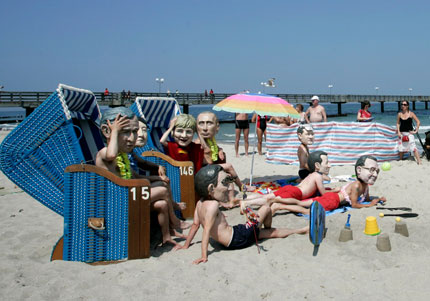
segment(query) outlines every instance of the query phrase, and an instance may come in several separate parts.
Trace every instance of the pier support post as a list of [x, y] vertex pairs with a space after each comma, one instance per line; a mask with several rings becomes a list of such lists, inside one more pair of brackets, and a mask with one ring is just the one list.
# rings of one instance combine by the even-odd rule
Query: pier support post
[[381, 108], [381, 113], [384, 113], [384, 101], [382, 101], [380, 102]]
[[29, 107], [25, 107], [26, 117], [30, 115], [34, 110], [36, 108]]
[[183, 114], [189, 114], [189, 104], [185, 103], [182, 104], [183, 110]]
[[425, 101], [425, 110], [429, 109], [428, 108], [428, 101]]
[[416, 101], [412, 101], [412, 110], [414, 110], [415, 112], [416, 106]]
[[342, 115], [341, 108], [342, 103], [340, 102], [337, 103], [338, 109], [338, 116], [341, 116]]
[[401, 101], [396, 102], [398, 103], [398, 111], [401, 111]]

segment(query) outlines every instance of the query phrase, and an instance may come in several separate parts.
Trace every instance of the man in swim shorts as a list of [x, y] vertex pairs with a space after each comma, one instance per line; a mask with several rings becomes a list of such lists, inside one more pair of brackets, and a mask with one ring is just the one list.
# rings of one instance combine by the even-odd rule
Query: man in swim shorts
[[[284, 206], [284, 209], [305, 214], [309, 214], [309, 209], [303, 207], [309, 207], [315, 201], [319, 202], [327, 212], [335, 209], [342, 205], [349, 205], [354, 208], [374, 207], [379, 202], [386, 202], [386, 197], [376, 197], [370, 200], [369, 193], [369, 185], [374, 185], [379, 173], [379, 168], [377, 163], [377, 159], [369, 155], [364, 155], [357, 160], [355, 166], [355, 171], [357, 179], [356, 181], [349, 183], [342, 187], [341, 187], [339, 193], [334, 191], [325, 193], [325, 194], [319, 197], [315, 197], [305, 201], [295, 200], [295, 205], [289, 206]], [[289, 201], [293, 204], [293, 199]]]
[[202, 252], [201, 257], [192, 263], [197, 264], [208, 261], [208, 250], [209, 238], [212, 238], [229, 249], [238, 249], [247, 247], [251, 245], [259, 239], [272, 238], [284, 238], [292, 234], [304, 234], [308, 232], [308, 226], [300, 229], [271, 228], [272, 218], [270, 207], [262, 205], [257, 214], [249, 211], [247, 224], [243, 225], [238, 225], [233, 227], [229, 225], [224, 215], [219, 209], [219, 203], [228, 201], [228, 196], [229, 184], [234, 180], [218, 165], [209, 165], [204, 167], [196, 174], [195, 183], [195, 187], [201, 198], [196, 205], [193, 224], [191, 228], [184, 246], [176, 246], [175, 249], [187, 249], [191, 243], [200, 226], [203, 225], [203, 233], [201, 247]]
[[[328, 193], [323, 184], [323, 177], [328, 174], [331, 167], [326, 153], [322, 151], [311, 152], [308, 158], [308, 165], [312, 173], [308, 176], [297, 186], [287, 185], [272, 193], [265, 195], [254, 195], [250, 196], [245, 200], [240, 202], [241, 207], [257, 205], [267, 205], [271, 206], [272, 214], [279, 210], [285, 209], [288, 210], [296, 208], [288, 206], [295, 205], [300, 200], [306, 199], [312, 197], [318, 192], [322, 195]], [[299, 210], [303, 210], [303, 206], [297, 209]]]
[[308, 145], [312, 145], [314, 141], [314, 132], [312, 126], [309, 124], [305, 124], [299, 126], [297, 130], [297, 136], [301, 143], [297, 150], [297, 154], [299, 161], [299, 169], [298, 174], [301, 180], [305, 179], [310, 173], [307, 162], [309, 154], [309, 150]]
[[248, 140], [249, 132], [249, 125], [248, 114], [244, 113], [236, 113], [235, 116], [235, 135], [236, 133], [235, 142], [235, 147], [236, 157], [239, 157], [239, 143], [242, 130], [243, 132], [245, 147], [245, 155], [248, 156], [248, 152], [249, 144]]

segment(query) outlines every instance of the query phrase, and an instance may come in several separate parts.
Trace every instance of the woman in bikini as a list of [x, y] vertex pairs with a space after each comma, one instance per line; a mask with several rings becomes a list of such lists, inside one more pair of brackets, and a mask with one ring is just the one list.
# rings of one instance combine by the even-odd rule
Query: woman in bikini
[[[400, 139], [399, 156], [401, 161], [405, 152], [413, 151], [417, 164], [421, 164], [421, 160], [416, 146], [414, 136], [419, 130], [420, 122], [416, 115], [411, 111], [409, 109], [409, 102], [404, 100], [401, 103], [401, 110], [397, 116], [397, 133]], [[413, 124], [414, 119], [416, 123], [416, 127], [414, 131]]]
[[369, 101], [365, 101], [361, 103], [361, 109], [358, 111], [357, 116], [357, 121], [360, 122], [369, 122], [373, 120], [372, 114], [367, 110], [369, 109], [371, 105]]

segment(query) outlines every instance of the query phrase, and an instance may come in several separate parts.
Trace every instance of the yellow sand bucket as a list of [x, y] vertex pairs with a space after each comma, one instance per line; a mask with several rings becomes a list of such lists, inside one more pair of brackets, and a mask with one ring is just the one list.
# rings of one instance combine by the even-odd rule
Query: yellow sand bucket
[[376, 218], [372, 216], [368, 216], [366, 219], [366, 221], [364, 233], [367, 235], [375, 236], [376, 235], [380, 234], [381, 231], [378, 226]]

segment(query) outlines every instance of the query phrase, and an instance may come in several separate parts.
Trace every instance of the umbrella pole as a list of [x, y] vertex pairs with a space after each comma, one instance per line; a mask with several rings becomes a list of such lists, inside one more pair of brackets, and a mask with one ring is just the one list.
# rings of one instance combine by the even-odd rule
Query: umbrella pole
[[[252, 185], [253, 171], [254, 160], [256, 144], [257, 144], [257, 121], [256, 119], [255, 125], [254, 142], [253, 150], [252, 155], [251, 172], [250, 176], [250, 180], [249, 184], [250, 186]], [[258, 115], [257, 118], [258, 120]]]

